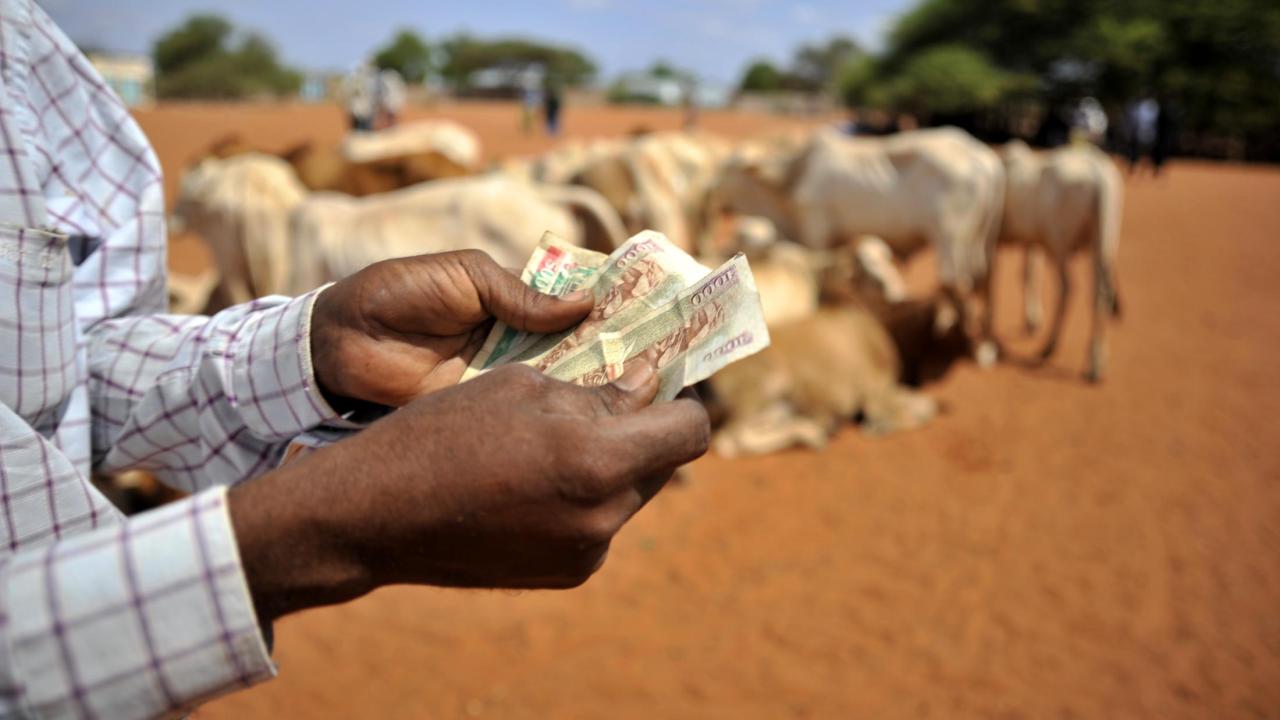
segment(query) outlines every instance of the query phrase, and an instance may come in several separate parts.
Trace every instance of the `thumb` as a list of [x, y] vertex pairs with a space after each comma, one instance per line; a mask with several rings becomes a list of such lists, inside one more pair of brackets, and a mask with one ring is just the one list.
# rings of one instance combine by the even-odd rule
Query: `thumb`
[[593, 305], [592, 294], [587, 291], [579, 291], [564, 297], [558, 297], [538, 292], [521, 282], [518, 277], [503, 269], [487, 255], [477, 253], [477, 259], [468, 264], [468, 273], [486, 311], [504, 323], [518, 330], [540, 333], [561, 331], [582, 320], [590, 311]]
[[655, 367], [648, 359], [638, 358], [636, 362], [630, 363], [623, 375], [611, 383], [594, 389], [601, 404], [610, 415], [626, 414], [650, 405], [656, 396], [659, 389], [659, 382]]

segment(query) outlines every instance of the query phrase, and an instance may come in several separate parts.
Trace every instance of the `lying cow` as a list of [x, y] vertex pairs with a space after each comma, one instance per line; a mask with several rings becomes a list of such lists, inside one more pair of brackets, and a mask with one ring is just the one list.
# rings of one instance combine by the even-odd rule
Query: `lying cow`
[[1072, 146], [1037, 155], [1019, 140], [1005, 145], [1001, 151], [1007, 178], [1007, 192], [1000, 241], [1026, 247], [1024, 301], [1025, 318], [1029, 331], [1037, 328], [1040, 318], [1038, 274], [1035, 269], [1035, 252], [1042, 251], [1050, 258], [1058, 272], [1060, 291], [1047, 340], [1040, 353], [1041, 361], [1050, 357], [1059, 341], [1072, 288], [1067, 261], [1078, 251], [1088, 251], [1093, 259], [1094, 275], [1093, 321], [1086, 376], [1091, 381], [1101, 380], [1106, 369], [1106, 318], [1120, 313], [1115, 264], [1119, 238], [1123, 187], [1121, 178], [1109, 156], [1091, 146]]
[[857, 304], [821, 308], [815, 315], [771, 329], [771, 347], [722, 370], [710, 379], [711, 396], [727, 417], [712, 443], [718, 453], [726, 457], [773, 452], [798, 444], [820, 450], [843, 421], [859, 417], [864, 431], [879, 434], [919, 427], [933, 418], [939, 410], [933, 398], [899, 384], [901, 361], [891, 336], [871, 311]]
[[[722, 370], [707, 382], [715, 410], [725, 417], [713, 443], [719, 454], [730, 456], [771, 452], [799, 444], [817, 449], [823, 447], [842, 421], [859, 418], [864, 431], [877, 434], [918, 427], [938, 414], [935, 400], [904, 385], [938, 377], [950, 362], [972, 351], [959, 321], [961, 315], [949, 296], [940, 293], [935, 299], [890, 301], [885, 287], [901, 287], [901, 278], [887, 283], [882, 277], [875, 286], [833, 282], [823, 282], [825, 305], [809, 316], [770, 328], [771, 347]], [[854, 254], [861, 276], [875, 276], [885, 268], [864, 266], [869, 261], [878, 262], [872, 253]]]
[[325, 193], [313, 194], [295, 210], [290, 220], [289, 278], [280, 292], [297, 295], [324, 283], [347, 276], [372, 263], [391, 258], [469, 248], [484, 250], [503, 266], [521, 267], [535, 248], [542, 231], [549, 230], [574, 243], [608, 253], [626, 239], [625, 231], [610, 207], [598, 195], [586, 188], [538, 185], [494, 174], [430, 183], [382, 195], [361, 198]]
[[816, 314], [821, 297], [834, 297], [843, 288], [850, 288], [857, 297], [881, 298], [890, 303], [901, 301], [906, 294], [903, 280], [893, 261], [892, 252], [881, 239], [870, 236], [859, 237], [854, 243], [823, 251], [811, 250], [781, 238], [772, 222], [763, 217], [747, 216], [736, 219], [732, 250], [744, 252], [750, 263], [767, 325], [773, 327]]

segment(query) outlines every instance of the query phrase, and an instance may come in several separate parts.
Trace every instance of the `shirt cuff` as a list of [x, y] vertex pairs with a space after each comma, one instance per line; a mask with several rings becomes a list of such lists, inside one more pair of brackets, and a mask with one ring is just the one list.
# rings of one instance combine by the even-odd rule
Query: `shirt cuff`
[[14, 556], [9, 564], [2, 608], [8, 616], [9, 662], [23, 707], [35, 716], [148, 717], [188, 709], [202, 700], [273, 677], [277, 673], [262, 636], [242, 568], [226, 502], [226, 488], [218, 487], [112, 526]]
[[241, 415], [250, 432], [260, 438], [275, 442], [285, 441], [312, 428], [328, 423], [342, 423], [341, 417], [325, 400], [315, 379], [310, 346], [311, 317], [316, 299], [326, 286], [278, 305], [279, 298], [262, 298], [253, 304], [268, 306], [263, 309], [252, 308], [230, 344], [229, 351], [232, 357], [229, 401], [241, 409]]

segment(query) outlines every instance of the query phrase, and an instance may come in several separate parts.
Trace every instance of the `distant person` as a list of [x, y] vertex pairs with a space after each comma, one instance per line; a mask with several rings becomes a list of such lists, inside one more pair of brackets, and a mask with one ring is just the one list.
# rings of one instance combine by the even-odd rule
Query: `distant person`
[[354, 131], [371, 131], [374, 127], [375, 117], [378, 111], [378, 89], [379, 81], [378, 72], [371, 63], [364, 62], [345, 78], [343, 86], [343, 95], [348, 113], [350, 129]]
[[374, 129], [383, 129], [395, 126], [406, 101], [406, 87], [400, 73], [393, 69], [388, 68], [380, 71], [377, 76], [375, 96], [375, 116]]
[[548, 84], [544, 92], [543, 103], [545, 127], [548, 135], [554, 137], [559, 134], [562, 103], [561, 89], [558, 83], [553, 82]]
[[530, 69], [523, 74], [520, 82], [521, 88], [521, 102], [522, 106], [521, 121], [522, 131], [526, 136], [533, 132], [535, 114], [543, 102], [541, 84], [538, 74]]
[[1159, 175], [1166, 161], [1175, 149], [1177, 130], [1177, 119], [1176, 110], [1172, 102], [1166, 99], [1160, 102], [1156, 123], [1155, 139], [1151, 153], [1151, 157], [1154, 174]]
[[1073, 111], [1071, 126], [1071, 141], [1076, 142], [1084, 142], [1100, 146], [1105, 140], [1108, 126], [1108, 119], [1105, 111], [1098, 99], [1091, 97], [1083, 97]]
[[697, 101], [697, 86], [695, 80], [689, 79], [682, 86], [682, 92], [684, 111], [684, 118], [683, 123], [685, 131], [691, 131], [697, 128], [699, 120], [699, 109]]
[[[1160, 106], [1156, 98], [1146, 97], [1133, 101], [1127, 109], [1126, 117], [1129, 133], [1129, 150], [1130, 172], [1135, 174], [1144, 155], [1152, 155], [1157, 140]], [[1153, 171], [1158, 170], [1155, 166], [1153, 157]]]

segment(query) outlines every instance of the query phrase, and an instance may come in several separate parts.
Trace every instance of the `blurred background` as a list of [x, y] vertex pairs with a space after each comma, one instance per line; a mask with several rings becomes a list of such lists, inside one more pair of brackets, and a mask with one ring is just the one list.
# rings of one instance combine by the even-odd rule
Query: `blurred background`
[[[906, 293], [866, 305], [897, 346], [900, 392], [932, 409], [914, 422], [878, 426], [867, 407], [835, 428], [816, 423], [822, 439], [749, 457], [746, 444], [703, 458], [620, 533], [606, 567], [584, 587], [566, 592], [498, 593], [391, 587], [348, 605], [290, 616], [275, 627], [279, 679], [199, 709], [197, 717], [1280, 718], [1280, 313], [1280, 6], [1273, 1], [877, 0], [859, 3], [752, 0], [423, 3], [401, 0], [248, 2], [40, 0], [121, 96], [152, 141], [166, 173], [174, 309], [193, 312], [329, 279], [297, 270], [313, 260], [343, 275], [324, 227], [300, 236], [297, 208], [336, 190], [377, 208], [384, 197], [482, 181], [587, 188], [630, 230], [656, 226], [695, 249], [754, 248], [753, 266], [778, 266], [798, 233], [779, 210], [732, 190], [725, 178], [807, 174], [824, 151], [849, 172], [850, 192], [870, 192], [840, 147], [873, 147], [896, 169], [933, 152], [915, 142], [936, 127], [958, 126], [975, 165], [947, 182], [967, 188], [988, 158], [996, 168], [991, 286], [1001, 357], [993, 368], [933, 343], [923, 351], [904, 336], [933, 336], [904, 319], [908, 305], [938, 298], [940, 241], [904, 243], [877, 227], [846, 223], [850, 236], [884, 235]], [[1115, 233], [1090, 214], [1080, 238], [1052, 239], [1071, 220], [1046, 180], [1084, 158], [1103, 158], [1086, 184], [1119, 211]], [[382, 256], [444, 249], [414, 236], [415, 247], [354, 232], [336, 239], [355, 266]], [[145, 476], [111, 480], [121, 501], [143, 506], [165, 499]], [[1038, 362], [1053, 309], [1064, 281], [1072, 286], [1057, 352]], [[1088, 383], [1095, 324], [1110, 327], [1105, 381]], [[929, 183], [875, 190], [920, 217]], [[1042, 248], [1045, 282], [1026, 285], [1020, 243]], [[1094, 274], [1102, 257], [1124, 306], [1095, 293]], [[1012, 238], [1011, 213], [1022, 210], [1046, 229]], [[1046, 310], [1039, 323], [1024, 317], [1025, 288]], [[757, 214], [772, 220], [762, 242], [741, 219]], [[666, 199], [677, 209], [670, 229], [658, 209]], [[767, 311], [809, 291], [783, 290]], [[1062, 241], [1063, 275], [1052, 271]]]

